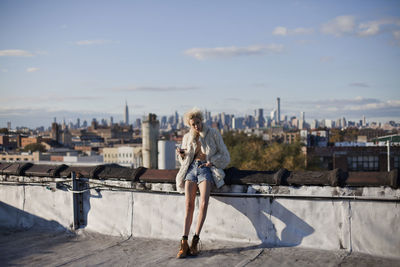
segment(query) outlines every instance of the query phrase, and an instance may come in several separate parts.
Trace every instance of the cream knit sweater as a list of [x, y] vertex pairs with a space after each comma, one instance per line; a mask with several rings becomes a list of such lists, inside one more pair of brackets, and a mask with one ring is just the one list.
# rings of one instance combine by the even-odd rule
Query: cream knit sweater
[[[219, 188], [224, 185], [224, 180], [225, 174], [223, 170], [230, 163], [230, 156], [225, 144], [224, 143], [221, 134], [216, 129], [207, 127], [206, 125], [203, 125], [203, 129], [200, 134], [199, 139], [201, 146], [201, 150], [206, 156], [206, 160], [213, 164], [211, 170], [215, 184]], [[176, 178], [176, 185], [177, 189], [180, 193], [184, 193], [184, 179], [188, 169], [194, 158], [197, 145], [192, 130], [190, 132], [184, 135], [182, 143], [182, 148], [185, 149], [185, 156], [183, 159], [179, 156], [178, 156], [181, 166]]]

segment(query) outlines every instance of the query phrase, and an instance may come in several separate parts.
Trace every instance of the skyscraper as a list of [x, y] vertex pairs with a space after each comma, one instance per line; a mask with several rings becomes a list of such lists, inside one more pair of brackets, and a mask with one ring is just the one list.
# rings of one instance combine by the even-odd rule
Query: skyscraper
[[257, 109], [255, 110], [255, 114], [256, 124], [257, 128], [263, 128], [265, 123], [265, 121], [263, 113], [263, 109]]
[[127, 102], [126, 101], [125, 112], [125, 125], [129, 125], [129, 114]]
[[301, 112], [299, 123], [299, 129], [304, 129], [305, 127], [305, 112]]
[[276, 117], [277, 115], [276, 121], [277, 125], [280, 125], [281, 118], [280, 115], [281, 117], [280, 112], [280, 99], [278, 96], [277, 101], [277, 112]]

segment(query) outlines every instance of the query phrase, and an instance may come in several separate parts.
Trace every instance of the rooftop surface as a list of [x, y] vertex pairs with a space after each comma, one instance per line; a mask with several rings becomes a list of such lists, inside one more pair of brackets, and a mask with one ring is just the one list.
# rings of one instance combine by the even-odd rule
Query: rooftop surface
[[400, 260], [376, 257], [358, 253], [350, 253], [346, 251], [329, 251], [291, 247], [270, 248], [247, 243], [238, 243], [203, 240], [201, 252], [197, 257], [189, 257], [181, 260], [175, 258], [179, 245], [179, 240], [166, 240], [114, 237], [81, 231], [78, 235], [62, 232], [20, 231], [0, 229], [0, 266], [95, 266], [210, 266], [381, 266], [400, 266]]

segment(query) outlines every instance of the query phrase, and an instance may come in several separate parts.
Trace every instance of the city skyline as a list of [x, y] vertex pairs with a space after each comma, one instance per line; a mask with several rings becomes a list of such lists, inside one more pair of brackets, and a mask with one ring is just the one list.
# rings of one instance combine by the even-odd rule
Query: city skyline
[[188, 1], [151, 1], [147, 2], [105, 1], [5, 1], [0, 1], [0, 127], [6, 127], [9, 120], [15, 126], [33, 127], [50, 124], [53, 117], [69, 120], [113, 117], [117, 123], [124, 120], [123, 102], [129, 102], [130, 122], [152, 112], [159, 116], [172, 114], [177, 110], [181, 115], [193, 105], [216, 114], [223, 112], [239, 116], [252, 115], [254, 110], [262, 108], [266, 114], [275, 109], [276, 98], [281, 97], [281, 115], [300, 117], [300, 112], [305, 112], [307, 121], [314, 119], [337, 119], [345, 116], [348, 120], [359, 121], [364, 116], [370, 121], [399, 121], [400, 107], [399, 73], [400, 65], [400, 3], [396, 1], [339, 1], [324, 3], [317, 1], [255, 1], [244, 3], [240, 1], [204, 1], [200, 3]]
[[[251, 117], [252, 119], [247, 126], [251, 128], [268, 128], [272, 126], [293, 127], [303, 128], [307, 125], [312, 129], [318, 127], [313, 127], [314, 124], [327, 126], [329, 128], [342, 127], [346, 128], [348, 123], [350, 123], [354, 126], [368, 126], [372, 123], [375, 127], [379, 125], [383, 125], [391, 121], [384, 122], [368, 120], [364, 114], [360, 119], [351, 120], [344, 116], [337, 118], [330, 119], [328, 118], [311, 118], [307, 119], [305, 112], [300, 112], [300, 116], [290, 116], [283, 114], [278, 116], [280, 108], [280, 100], [279, 96], [276, 100], [276, 108], [271, 111], [270, 115], [263, 113], [267, 110], [261, 109], [255, 109], [252, 114], [236, 115], [223, 112], [215, 114], [208, 110], [203, 110], [204, 116], [205, 116], [204, 121], [217, 121], [221, 119], [229, 120], [228, 125], [232, 126], [234, 118], [239, 119], [244, 123], [244, 119]], [[46, 128], [50, 128], [52, 123], [56, 123], [60, 125], [70, 126], [75, 129], [89, 127], [94, 119], [97, 124], [104, 126], [116, 125], [125, 126], [131, 125], [137, 127], [139, 123], [146, 118], [150, 114], [143, 114], [143, 116], [133, 116], [133, 120], [130, 124], [129, 119], [129, 107], [126, 101], [125, 104], [123, 113], [120, 120], [115, 120], [114, 116], [104, 117], [81, 117], [71, 118], [67, 120], [65, 116], [62, 118], [52, 117], [52, 122], [48, 125], [38, 125], [31, 127], [23, 125], [14, 125], [11, 121], [7, 121], [7, 127], [0, 127], [1, 128], [7, 128], [11, 129], [29, 127], [27, 128], [33, 129], [42, 127]], [[160, 122], [170, 120], [174, 120], [176, 124], [183, 123], [184, 114], [179, 114], [176, 110], [173, 114], [163, 114], [161, 115], [155, 114]], [[292, 120], [297, 121], [298, 125], [292, 125]], [[243, 124], [239, 129], [243, 129], [246, 125]], [[398, 120], [393, 122], [399, 124]], [[259, 126], [260, 123], [266, 126]], [[226, 125], [223, 121], [221, 125]], [[254, 124], [254, 126], [250, 126], [250, 124]], [[280, 117], [279, 121], [276, 119]], [[226, 117], [222, 118], [221, 115]]]

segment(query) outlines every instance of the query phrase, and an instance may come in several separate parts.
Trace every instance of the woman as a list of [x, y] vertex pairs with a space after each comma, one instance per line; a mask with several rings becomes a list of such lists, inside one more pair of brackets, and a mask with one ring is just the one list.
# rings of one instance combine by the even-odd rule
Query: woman
[[[197, 109], [192, 109], [185, 114], [184, 119], [185, 124], [190, 127], [190, 131], [183, 137], [182, 147], [177, 149], [178, 158], [181, 164], [180, 169], [176, 177], [177, 190], [182, 193], [185, 192], [185, 215], [182, 240], [180, 250], [177, 255], [177, 258], [183, 258], [189, 255], [198, 255], [197, 245], [199, 240], [199, 236], [206, 216], [211, 186], [214, 182], [217, 188], [224, 186], [224, 180], [225, 174], [222, 169], [226, 167], [230, 161], [230, 156], [228, 151], [219, 132], [215, 128], [210, 128], [203, 124], [203, 116], [201, 111]], [[200, 203], [197, 224], [190, 249], [188, 243], [188, 237], [192, 221], [197, 188], [200, 192]]]

